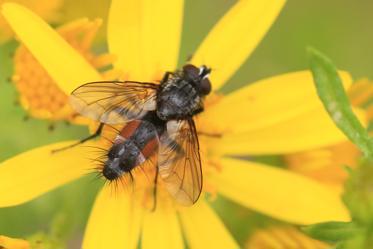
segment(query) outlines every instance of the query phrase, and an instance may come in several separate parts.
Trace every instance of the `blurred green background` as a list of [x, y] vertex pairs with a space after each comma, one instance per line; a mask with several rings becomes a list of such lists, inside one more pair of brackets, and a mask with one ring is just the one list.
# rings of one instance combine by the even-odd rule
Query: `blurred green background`
[[[229, 91], [264, 77], [307, 68], [307, 62], [305, 50], [306, 46], [312, 46], [324, 52], [342, 69], [350, 71], [355, 79], [363, 77], [373, 78], [373, 14], [373, 0], [319, 0], [305, 1], [289, 0], [282, 13], [260, 45], [246, 63], [230, 81], [224, 90]], [[45, 195], [29, 203], [16, 207], [0, 209], [0, 233], [17, 237], [23, 237], [41, 230], [47, 231], [56, 216], [65, 220], [63, 230], [71, 244], [71, 248], [77, 248], [96, 192], [99, 188], [100, 183], [92, 181], [92, 177], [88, 176]], [[11, 57], [17, 42], [10, 42], [0, 47], [0, 149], [0, 160], [4, 160], [23, 151], [42, 145], [65, 140], [84, 137], [87, 133], [86, 128], [69, 126], [62, 122], [56, 123], [54, 132], [49, 130], [50, 122], [32, 119], [25, 121], [27, 114], [16, 104], [17, 94], [12, 84], [7, 81], [13, 71]], [[181, 65], [195, 49], [213, 25], [235, 1], [229, 0], [204, 0], [196, 1], [186, 0], [184, 27], [180, 60]], [[270, 222], [262, 216], [243, 209], [231, 203], [219, 198], [214, 207], [238, 241], [244, 243], [251, 231]], [[77, 1], [67, 0], [64, 19], [69, 20], [84, 16], [105, 18], [110, 1], [97, 0], [91, 9], [85, 9], [89, 0]], [[107, 47], [98, 39], [95, 49], [102, 51]], [[30, 167], [38, 167], [37, 162], [30, 162]], [[74, 5], [81, 5], [75, 9]]]

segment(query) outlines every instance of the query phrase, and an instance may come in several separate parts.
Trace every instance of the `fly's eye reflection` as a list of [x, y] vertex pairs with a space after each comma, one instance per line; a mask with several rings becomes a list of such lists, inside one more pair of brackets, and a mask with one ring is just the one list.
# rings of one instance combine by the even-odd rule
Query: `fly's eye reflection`
[[[94, 133], [100, 135], [103, 125], [112, 125], [123, 124], [122, 129], [118, 130], [112, 146], [107, 154], [108, 160], [103, 164], [107, 167], [103, 173], [104, 177], [109, 180], [115, 180], [125, 174], [131, 175], [131, 171], [145, 163], [150, 163], [157, 173], [155, 177], [154, 187], [156, 191], [158, 175], [159, 175], [171, 196], [182, 205], [192, 205], [198, 200], [202, 189], [202, 169], [197, 132], [193, 117], [204, 110], [204, 96], [211, 92], [211, 86], [208, 76], [211, 70], [205, 66], [197, 67], [188, 63], [180, 70], [166, 73], [160, 84], [148, 82], [128, 81], [113, 81], [93, 82], [82, 85], [72, 92], [70, 101], [75, 110], [81, 114], [100, 122], [101, 129]], [[157, 161], [148, 160], [157, 153]], [[83, 142], [88, 140], [83, 138]]]

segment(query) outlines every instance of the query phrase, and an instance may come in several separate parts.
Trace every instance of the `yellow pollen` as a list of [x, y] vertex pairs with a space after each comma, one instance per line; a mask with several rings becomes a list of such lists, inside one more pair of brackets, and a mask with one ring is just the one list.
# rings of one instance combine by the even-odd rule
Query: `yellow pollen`
[[[31, 116], [38, 118], [56, 120], [67, 120], [72, 122], [76, 122], [75, 117], [77, 116], [68, 103], [68, 96], [61, 90], [57, 84], [40, 64], [27, 49], [24, 45], [20, 45], [14, 56], [14, 74], [12, 78], [20, 95], [20, 101], [23, 107], [28, 110]], [[101, 20], [88, 21], [87, 19], [82, 19], [65, 24], [57, 29], [58, 33], [74, 48], [81, 54], [95, 67], [99, 69], [109, 66], [115, 60], [114, 56], [108, 54], [96, 55], [91, 50], [91, 46], [94, 38], [101, 24]], [[113, 79], [118, 76], [110, 70], [103, 73], [104, 79]]]

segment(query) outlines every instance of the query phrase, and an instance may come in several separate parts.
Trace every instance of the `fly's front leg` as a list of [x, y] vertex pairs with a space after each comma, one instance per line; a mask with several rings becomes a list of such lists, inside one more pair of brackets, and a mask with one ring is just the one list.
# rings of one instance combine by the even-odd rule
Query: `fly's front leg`
[[70, 145], [59, 149], [52, 150], [51, 152], [54, 153], [60, 152], [65, 150], [68, 149], [72, 148], [76, 146], [84, 143], [97, 137], [101, 135], [104, 125], [104, 123], [100, 123], [99, 127], [97, 129], [94, 134], [91, 135], [83, 139], [82, 139], [76, 143]]
[[189, 54], [186, 60], [186, 62], [191, 62], [191, 61], [193, 58], [194, 54]]
[[164, 75], [161, 81], [161, 83], [167, 82], [171, 75], [173, 75], [173, 72], [171, 72], [167, 71]]

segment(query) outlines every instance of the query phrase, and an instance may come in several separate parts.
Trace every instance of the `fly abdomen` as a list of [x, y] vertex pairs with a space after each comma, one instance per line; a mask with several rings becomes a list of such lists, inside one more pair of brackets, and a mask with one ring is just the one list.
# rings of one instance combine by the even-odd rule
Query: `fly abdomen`
[[162, 133], [165, 129], [163, 121], [158, 121], [155, 112], [151, 112], [144, 116], [142, 120], [135, 120], [131, 121], [124, 126], [115, 139], [113, 145], [108, 153], [108, 158], [103, 169], [103, 174], [108, 180], [113, 180], [130, 171], [144, 162], [158, 150], [158, 133]]
[[139, 149], [134, 140], [126, 140], [123, 144], [122, 148], [119, 152], [119, 156], [121, 160], [121, 162], [120, 166], [123, 171], [128, 172], [130, 171], [138, 165], [142, 164], [146, 159], [142, 153], [140, 147]]
[[140, 150], [132, 140], [125, 140], [119, 143], [118, 136], [115, 144], [112, 146], [108, 153], [108, 158], [104, 166], [103, 171], [103, 175], [109, 180], [113, 180], [119, 177], [123, 174], [130, 171], [138, 165], [144, 162], [145, 159]]

